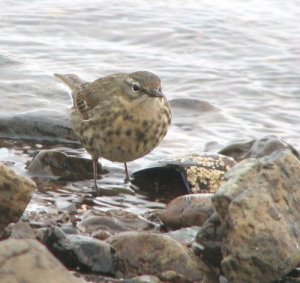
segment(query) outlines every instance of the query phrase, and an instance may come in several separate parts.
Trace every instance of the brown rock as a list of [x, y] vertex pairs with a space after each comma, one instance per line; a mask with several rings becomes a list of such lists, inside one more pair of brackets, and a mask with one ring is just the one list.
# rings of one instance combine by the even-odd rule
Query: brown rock
[[17, 175], [14, 171], [10, 169], [6, 166], [0, 162], [0, 234], [3, 230], [9, 223], [18, 221], [21, 216], [26, 208], [29, 202], [36, 187], [35, 183], [31, 180], [25, 177]]
[[164, 211], [160, 216], [161, 221], [168, 227], [176, 229], [183, 227], [197, 226], [201, 226], [209, 217], [214, 211], [211, 201], [212, 194], [192, 194], [178, 197], [172, 200], [166, 207]]
[[84, 283], [81, 279], [76, 278], [69, 273], [57, 259], [41, 244], [38, 241], [30, 239], [22, 240], [11, 239], [0, 242], [0, 273], [1, 283], [20, 283], [24, 282], [37, 283], [43, 282], [44, 283]]
[[191, 253], [188, 249], [169, 237], [164, 235], [147, 232], [123, 232], [109, 238], [108, 241], [112, 247], [116, 250], [116, 255], [118, 259], [117, 268], [117, 277], [123, 277], [127, 278], [139, 275], [148, 274], [158, 276], [163, 272], [171, 270], [184, 277], [191, 280], [201, 280], [204, 276], [202, 271], [206, 272], [209, 269], [201, 263], [195, 255]]
[[276, 152], [270, 156], [259, 159], [250, 159], [243, 161], [228, 173], [227, 178], [229, 179], [220, 189], [212, 199], [213, 204], [220, 218], [224, 231], [222, 242], [222, 268], [229, 281], [234, 283], [245, 282], [272, 282], [280, 278], [299, 265], [300, 259], [299, 245], [300, 229], [300, 161], [288, 150]]

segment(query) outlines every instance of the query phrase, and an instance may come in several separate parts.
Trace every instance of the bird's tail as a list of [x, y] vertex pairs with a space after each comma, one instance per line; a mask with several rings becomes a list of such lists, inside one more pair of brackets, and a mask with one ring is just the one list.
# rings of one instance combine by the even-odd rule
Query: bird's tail
[[83, 80], [76, 75], [72, 74], [53, 74], [57, 77], [62, 80], [65, 84], [69, 86], [72, 91], [73, 91], [80, 85], [85, 83], [87, 82]]

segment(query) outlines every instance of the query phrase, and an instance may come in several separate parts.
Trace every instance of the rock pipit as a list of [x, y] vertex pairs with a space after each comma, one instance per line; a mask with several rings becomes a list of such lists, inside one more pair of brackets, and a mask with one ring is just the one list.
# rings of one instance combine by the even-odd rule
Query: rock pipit
[[169, 104], [162, 92], [160, 78], [155, 74], [145, 71], [138, 71], [131, 73], [120, 73], [114, 74], [98, 79], [93, 82], [85, 82], [75, 75], [70, 75], [54, 74], [67, 84], [72, 89], [73, 107], [71, 113], [71, 124], [81, 143], [92, 157], [94, 172], [94, 189], [97, 193], [97, 162], [100, 157], [116, 162], [123, 162], [125, 166], [126, 182], [129, 178], [126, 162], [132, 161], [145, 155], [154, 149], [161, 141], [166, 134], [171, 122], [171, 112]]

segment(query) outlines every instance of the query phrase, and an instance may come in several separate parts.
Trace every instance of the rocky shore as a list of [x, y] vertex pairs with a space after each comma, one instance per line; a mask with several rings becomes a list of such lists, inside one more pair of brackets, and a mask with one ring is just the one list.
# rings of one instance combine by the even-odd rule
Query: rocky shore
[[[91, 161], [56, 150], [39, 150], [27, 166], [28, 177], [20, 176], [10, 169], [8, 165], [0, 163], [0, 263], [0, 282], [57, 282], [147, 282], [151, 283], [166, 282], [231, 282], [235, 283], [248, 282], [300, 282], [300, 166], [299, 153], [290, 145], [274, 136], [229, 145], [217, 153], [196, 153], [192, 155], [168, 158], [148, 168], [134, 172], [132, 182], [134, 189], [160, 197], [172, 194], [165, 207], [152, 209], [140, 214], [120, 209], [94, 208], [91, 193], [86, 191], [67, 208], [48, 215], [44, 213], [28, 216], [23, 213], [38, 188], [60, 181], [80, 181], [91, 177]], [[30, 114], [25, 120], [42, 140], [77, 144], [67, 124], [51, 128], [51, 123], [44, 127], [42, 118], [38, 124]], [[9, 128], [13, 133], [2, 125], [7, 125], [7, 120], [0, 120], [3, 138], [29, 138], [21, 127]], [[130, 188], [128, 195], [136, 193]], [[99, 168], [99, 172], [104, 173], [106, 169]]]

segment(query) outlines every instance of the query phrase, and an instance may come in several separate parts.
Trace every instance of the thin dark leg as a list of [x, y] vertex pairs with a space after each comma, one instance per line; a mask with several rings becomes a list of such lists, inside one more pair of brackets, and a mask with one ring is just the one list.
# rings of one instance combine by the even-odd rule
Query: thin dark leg
[[100, 191], [100, 187], [98, 190], [97, 183], [97, 171], [98, 157], [93, 157], [93, 166], [94, 182], [94, 192], [98, 194]]
[[125, 183], [128, 183], [130, 180], [128, 171], [127, 164], [128, 163], [124, 162], [125, 172], [125, 181], [124, 179]]

